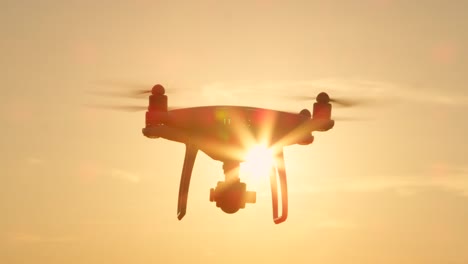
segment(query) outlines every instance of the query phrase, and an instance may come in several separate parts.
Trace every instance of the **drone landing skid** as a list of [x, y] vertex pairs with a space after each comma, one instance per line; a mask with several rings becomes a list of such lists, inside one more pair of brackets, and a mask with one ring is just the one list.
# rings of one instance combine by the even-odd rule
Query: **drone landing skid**
[[194, 146], [190, 144], [186, 144], [186, 149], [183, 168], [180, 183], [179, 189], [178, 204], [177, 213], [177, 217], [180, 221], [184, 217], [186, 213], [188, 194], [190, 184], [191, 176], [198, 149]]
[[[244, 208], [246, 203], [256, 203], [256, 197], [255, 192], [247, 191], [245, 183], [240, 182], [238, 175], [239, 169], [239, 162], [225, 162], [223, 166], [226, 178], [226, 182], [218, 182], [218, 186], [210, 191], [210, 201], [215, 202], [217, 206], [227, 213], [236, 213], [240, 208]], [[270, 180], [272, 196], [273, 218], [275, 224], [283, 223], [287, 218], [288, 212], [288, 197], [284, 155], [282, 149], [276, 156], [274, 168], [272, 167]], [[198, 149], [194, 144], [185, 144], [186, 149], [179, 190], [177, 213], [177, 218], [180, 220], [186, 215], [188, 195], [191, 177]], [[279, 215], [279, 196], [281, 196], [281, 215]], [[280, 186], [280, 193], [278, 194], [278, 178]]]
[[[271, 189], [272, 195], [273, 219], [276, 224], [282, 223], [287, 219], [288, 213], [288, 196], [286, 174], [283, 149], [277, 155], [275, 159], [275, 164], [271, 171], [270, 180]], [[278, 189], [277, 178], [279, 178], [280, 185], [281, 207], [282, 213], [280, 217], [278, 214], [278, 200], [279, 202], [278, 195]]]

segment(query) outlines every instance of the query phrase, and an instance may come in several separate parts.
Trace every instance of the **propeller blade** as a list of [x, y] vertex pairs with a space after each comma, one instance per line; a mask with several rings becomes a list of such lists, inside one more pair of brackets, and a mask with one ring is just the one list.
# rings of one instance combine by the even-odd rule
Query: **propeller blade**
[[151, 93], [151, 90], [135, 90], [133, 91], [88, 91], [89, 94], [91, 94], [104, 97], [109, 97], [128, 98], [141, 99], [145, 99], [149, 98], [145, 95]]
[[290, 100], [302, 101], [311, 100], [316, 100], [316, 96], [310, 96], [294, 95], [289, 95], [285, 97]]
[[[331, 97], [330, 99], [330, 103], [331, 103], [338, 107], [350, 107], [363, 106], [370, 105], [373, 103], [368, 99], [359, 99], [341, 98]], [[316, 101], [316, 96], [310, 96], [304, 95], [306, 96], [296, 95], [292, 95], [285, 98], [293, 100], [302, 101], [311, 100]]]
[[87, 107], [99, 109], [112, 110], [128, 112], [134, 112], [143, 111], [147, 110], [147, 107], [143, 106], [131, 105], [107, 105], [89, 104], [84, 105]]
[[[116, 92], [112, 91], [113, 92], [97, 92], [100, 94], [111, 93], [109, 94], [115, 93], [120, 97], [124, 96], [129, 97], [138, 97], [142, 95], [147, 95], [151, 94], [152, 88], [155, 84], [147, 84], [135, 82], [121, 81], [109, 81], [101, 80], [94, 83], [99, 86], [118, 87], [123, 88], [127, 91]], [[180, 91], [179, 89], [175, 88], [170, 88], [164, 87], [165, 93], [176, 93]]]
[[144, 90], [152, 87], [152, 85], [139, 82], [119, 81], [104, 80], [100, 80], [93, 83], [98, 86], [119, 87], [128, 89], [139, 90]]
[[[86, 107], [98, 109], [113, 110], [128, 112], [133, 112], [146, 111], [149, 109], [145, 106], [131, 105], [110, 105], [92, 104], [85, 104], [84, 106]], [[175, 106], [171, 106], [173, 107], [168, 107], [168, 111], [173, 110], [181, 109], [185, 107]]]
[[135, 90], [128, 93], [132, 94], [136, 96], [141, 95], [147, 95], [151, 94], [151, 91], [153, 90], [149, 89], [137, 89], [139, 90]]
[[348, 117], [332, 117], [331, 119], [339, 122], [343, 122], [341, 121], [347, 122], [352, 121], [350, 122], [361, 121], [369, 121], [373, 119], [365, 118]]
[[330, 102], [334, 104], [336, 104], [336, 106], [345, 107], [366, 106], [365, 105], [370, 105], [370, 101], [369, 100], [361, 99], [352, 99], [334, 98], [330, 98]]

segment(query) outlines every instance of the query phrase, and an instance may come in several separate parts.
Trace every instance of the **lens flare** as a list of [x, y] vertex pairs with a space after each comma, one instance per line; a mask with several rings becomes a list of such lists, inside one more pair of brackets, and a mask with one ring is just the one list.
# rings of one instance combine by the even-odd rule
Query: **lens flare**
[[256, 145], [252, 147], [246, 155], [246, 161], [241, 164], [241, 173], [249, 177], [255, 177], [259, 178], [268, 177], [271, 171], [271, 167], [273, 166], [274, 162], [273, 151], [265, 145], [259, 144], [261, 145]]

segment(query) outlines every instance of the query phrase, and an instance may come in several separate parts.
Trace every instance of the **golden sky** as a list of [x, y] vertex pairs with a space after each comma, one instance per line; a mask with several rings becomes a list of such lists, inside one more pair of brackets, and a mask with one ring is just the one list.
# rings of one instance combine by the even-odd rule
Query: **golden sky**
[[[466, 74], [468, 54], [468, 3], [464, 1], [405, 1], [401, 0], [317, 1], [53, 1], [1, 1], [0, 16], [0, 72], [2, 79], [0, 102], [0, 263], [71, 263], [300, 263], [413, 264], [468, 263], [468, 165], [466, 157], [468, 96]], [[290, 146], [285, 151], [290, 197], [289, 219], [277, 226], [272, 221], [268, 179], [245, 179], [257, 194], [257, 202], [233, 215], [226, 215], [208, 200], [210, 188], [223, 178], [221, 164], [202, 154], [198, 156], [193, 173], [187, 216], [180, 222], [176, 217], [177, 194], [185, 149], [183, 145], [163, 140], [151, 140], [143, 136], [144, 113], [124, 113], [85, 108], [83, 104], [116, 102], [102, 97], [90, 96], [89, 91], [116, 88], [102, 86], [103, 81], [144, 83], [150, 87], [157, 82], [183, 91], [169, 96], [169, 104], [186, 106], [236, 104], [294, 111], [312, 107], [313, 102], [295, 102], [282, 99], [283, 95], [315, 95], [321, 91], [338, 96], [374, 98], [379, 106], [352, 110], [336, 109], [336, 115], [364, 119], [356, 122], [338, 122], [331, 131], [315, 134], [315, 142], [309, 146]]]

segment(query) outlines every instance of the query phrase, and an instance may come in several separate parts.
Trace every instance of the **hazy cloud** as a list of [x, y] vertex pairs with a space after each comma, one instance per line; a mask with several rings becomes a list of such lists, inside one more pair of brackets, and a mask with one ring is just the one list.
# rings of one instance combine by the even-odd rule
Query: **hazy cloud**
[[310, 186], [303, 186], [290, 191], [295, 192], [314, 193], [333, 192], [363, 192], [378, 191], [392, 189], [403, 195], [411, 195], [418, 192], [422, 188], [437, 188], [458, 193], [468, 197], [468, 167], [446, 166], [437, 165], [424, 172], [421, 172], [417, 175], [412, 174], [402, 175], [388, 175], [361, 177], [353, 177], [325, 180]]
[[138, 174], [117, 168], [112, 168], [105, 166], [103, 166], [95, 162], [87, 161], [81, 163], [77, 169], [78, 173], [78, 177], [82, 180], [86, 182], [92, 182], [98, 179], [111, 179], [129, 182], [134, 183], [139, 183], [141, 180], [141, 178]]
[[44, 160], [40, 158], [36, 157], [28, 157], [27, 159], [26, 157], [26, 162], [31, 165], [39, 165], [44, 163]]
[[7, 236], [7, 240], [12, 243], [30, 244], [35, 243], [61, 243], [73, 241], [74, 239], [70, 237], [64, 236], [46, 236], [33, 233], [29, 233], [19, 232], [17, 233], [12, 233]]
[[138, 183], [141, 180], [139, 176], [133, 173], [126, 171], [125, 171], [118, 169], [111, 169], [110, 173], [112, 177], [120, 179], [134, 183]]
[[349, 221], [346, 221], [342, 219], [333, 218], [329, 217], [325, 217], [327, 218], [319, 219], [315, 220], [312, 224], [313, 224], [315, 228], [322, 229], [349, 229], [356, 228], [355, 224]]

